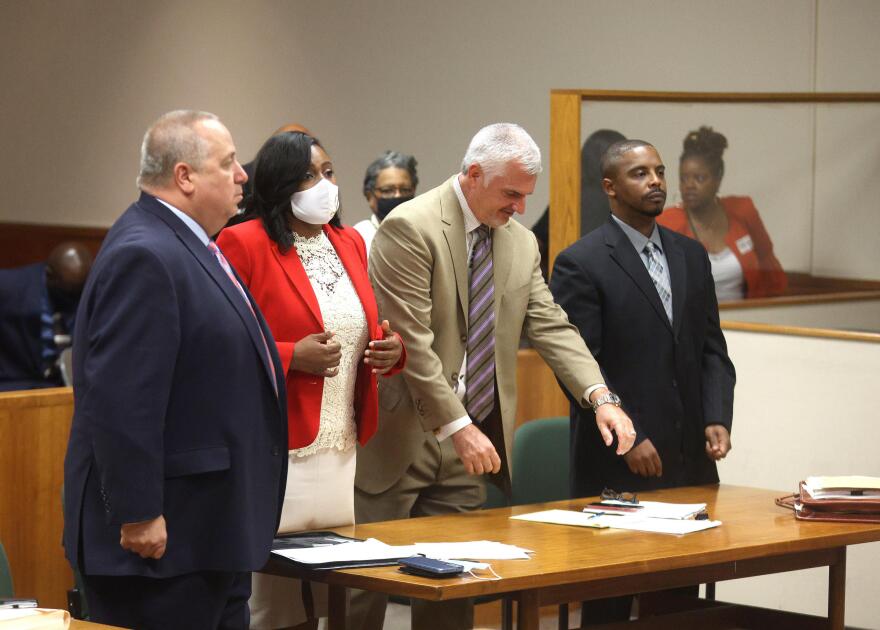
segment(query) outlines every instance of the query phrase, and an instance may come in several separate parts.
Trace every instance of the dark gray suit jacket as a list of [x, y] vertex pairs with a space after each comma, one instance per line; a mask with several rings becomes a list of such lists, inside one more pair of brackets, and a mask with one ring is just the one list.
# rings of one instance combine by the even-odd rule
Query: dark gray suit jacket
[[573, 496], [597, 495], [604, 487], [628, 491], [718, 482], [716, 466], [706, 455], [704, 429], [709, 423], [731, 427], [735, 373], [719, 323], [718, 309], [708, 255], [699, 243], [660, 226], [659, 230], [669, 268], [673, 302], [673, 326], [669, 321], [643, 261], [621, 228], [611, 219], [563, 251], [555, 262], [550, 284], [554, 297], [575, 324], [601, 367], [608, 386], [618, 394], [638, 433], [636, 444], [649, 437], [662, 458], [663, 477], [647, 479], [631, 473], [622, 457], [603, 445], [592, 411], [572, 404], [571, 485]]

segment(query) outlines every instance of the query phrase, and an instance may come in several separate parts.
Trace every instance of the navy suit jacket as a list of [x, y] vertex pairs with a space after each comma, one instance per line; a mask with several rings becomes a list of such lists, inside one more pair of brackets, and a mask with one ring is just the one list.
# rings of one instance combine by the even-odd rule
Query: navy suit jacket
[[[68, 560], [87, 574], [168, 577], [201, 570], [240, 571], [257, 570], [265, 564], [279, 519], [287, 468], [287, 429], [283, 373], [271, 334], [255, 303], [256, 318], [211, 253], [179, 218], [146, 192], [112, 226], [93, 267], [80, 301], [73, 347], [75, 412], [65, 463], [65, 547]], [[167, 551], [160, 560], [146, 560], [119, 547], [120, 524], [153, 519], [164, 514], [168, 535]], [[275, 385], [262, 340], [262, 330], [274, 365]]]
[[637, 430], [636, 444], [650, 437], [662, 460], [663, 474], [661, 478], [644, 478], [630, 472], [623, 458], [602, 443], [592, 410], [571, 405], [571, 490], [573, 496], [597, 495], [605, 486], [622, 492], [718, 482], [716, 464], [706, 456], [704, 429], [707, 424], [721, 424], [731, 429], [735, 374], [721, 329], [710, 264], [704, 248], [697, 242], [662, 227], [658, 228], [669, 268], [673, 305], [672, 326], [642, 259], [620, 227], [610, 217], [607, 222], [563, 251], [555, 261], [550, 286], [555, 298], [580, 331], [602, 370], [609, 388], [621, 397], [623, 406]]
[[42, 302], [46, 292], [45, 279], [45, 262], [18, 268], [0, 270], [0, 391], [60, 386], [61, 382], [52, 382], [44, 380], [42, 372], [41, 322]]

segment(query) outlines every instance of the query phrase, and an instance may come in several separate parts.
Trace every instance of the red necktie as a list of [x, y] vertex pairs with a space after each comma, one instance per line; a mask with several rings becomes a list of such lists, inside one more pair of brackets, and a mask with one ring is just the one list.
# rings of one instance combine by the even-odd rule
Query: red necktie
[[236, 278], [228, 262], [214, 241], [212, 239], [208, 244], [208, 249], [212, 252], [232, 283], [236, 288], [254, 317], [263, 343], [268, 363], [271, 369], [273, 389], [278, 396], [277, 382], [277, 378], [271, 354], [269, 350], [267, 342], [257, 319], [254, 309], [243, 288]]

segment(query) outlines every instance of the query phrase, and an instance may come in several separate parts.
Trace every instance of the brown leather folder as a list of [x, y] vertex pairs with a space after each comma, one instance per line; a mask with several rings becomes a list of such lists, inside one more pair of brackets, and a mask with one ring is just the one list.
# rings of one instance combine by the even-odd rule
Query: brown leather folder
[[794, 510], [796, 518], [800, 520], [813, 521], [880, 523], [880, 497], [859, 498], [814, 498], [806, 491], [803, 480], [799, 485], [799, 489], [797, 493], [776, 499], [776, 504]]

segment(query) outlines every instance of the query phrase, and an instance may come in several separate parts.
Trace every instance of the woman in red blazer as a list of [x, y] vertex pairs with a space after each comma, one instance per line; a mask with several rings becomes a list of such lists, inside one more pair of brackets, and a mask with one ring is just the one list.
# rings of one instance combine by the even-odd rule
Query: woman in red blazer
[[[287, 132], [269, 138], [256, 157], [253, 190], [247, 212], [256, 218], [224, 229], [216, 241], [257, 302], [274, 336], [286, 374], [290, 454], [288, 480], [279, 533], [343, 526], [354, 522], [353, 499], [356, 442], [363, 444], [376, 432], [378, 417], [377, 375], [396, 373], [404, 367], [405, 357], [402, 343], [386, 321], [379, 323], [375, 299], [367, 273], [367, 260], [363, 239], [353, 228], [342, 226], [338, 216], [338, 193], [330, 159], [316, 139], [303, 133]], [[254, 574], [251, 628], [284, 628], [303, 623], [307, 619], [296, 593], [298, 581]], [[321, 617], [321, 602], [317, 602], [316, 613]]]
[[739, 196], [717, 197], [724, 171], [722, 156], [727, 146], [726, 137], [709, 127], [701, 127], [684, 138], [684, 150], [680, 159], [680, 187], [682, 206], [668, 208], [657, 220], [661, 225], [700, 241], [709, 253], [718, 301], [773, 296], [783, 293], [787, 285], [786, 275], [774, 254], [771, 240], [751, 199]]

